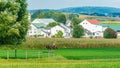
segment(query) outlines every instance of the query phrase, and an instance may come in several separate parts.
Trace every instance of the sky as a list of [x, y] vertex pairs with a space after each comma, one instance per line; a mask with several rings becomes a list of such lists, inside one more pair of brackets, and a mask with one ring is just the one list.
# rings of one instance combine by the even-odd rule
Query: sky
[[28, 5], [28, 9], [30, 10], [35, 9], [58, 9], [72, 7], [76, 7], [91, 6], [96, 6], [107, 7], [111, 7], [120, 8], [120, 0], [27, 0]]

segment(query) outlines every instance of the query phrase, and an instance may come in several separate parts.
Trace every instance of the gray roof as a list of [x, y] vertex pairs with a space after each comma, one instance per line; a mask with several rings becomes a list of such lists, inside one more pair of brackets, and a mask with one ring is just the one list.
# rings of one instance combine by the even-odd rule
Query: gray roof
[[36, 28], [41, 29], [39, 28], [44, 28], [45, 26], [45, 24], [41, 23], [32, 23]]

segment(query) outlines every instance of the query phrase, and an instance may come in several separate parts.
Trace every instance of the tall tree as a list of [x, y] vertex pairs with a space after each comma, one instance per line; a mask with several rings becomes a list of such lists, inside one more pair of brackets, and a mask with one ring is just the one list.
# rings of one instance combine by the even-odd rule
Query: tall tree
[[1, 5], [0, 10], [1, 8], [0, 13], [0, 44], [16, 44], [20, 43], [25, 40], [25, 37], [27, 33], [27, 31], [29, 27], [28, 15], [27, 10], [26, 11], [27, 5], [26, 0], [9, 0], [11, 1], [7, 0], [1, 0], [0, 3], [0, 7]]
[[66, 24], [66, 18], [65, 14], [61, 13], [62, 12], [58, 12], [54, 14], [54, 17], [55, 21], [65, 24]]
[[72, 34], [74, 38], [80, 38], [84, 35], [84, 31], [83, 27], [79, 25], [75, 25], [73, 28], [73, 34]]
[[73, 27], [79, 24], [81, 21], [79, 18], [75, 17], [72, 19], [72, 25], [71, 26]]

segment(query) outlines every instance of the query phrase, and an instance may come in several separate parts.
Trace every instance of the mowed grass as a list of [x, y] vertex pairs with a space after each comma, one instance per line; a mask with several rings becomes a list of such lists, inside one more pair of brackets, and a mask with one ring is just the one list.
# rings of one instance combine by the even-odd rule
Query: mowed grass
[[11, 58], [24, 59], [28, 58], [26, 59], [34, 58], [32, 59], [37, 58], [47, 58], [52, 57], [61, 56], [66, 59], [71, 60], [83, 60], [98, 59], [119, 59], [120, 57], [120, 47], [114, 47], [110, 48], [67, 48], [63, 49], [51, 50], [52, 51], [44, 49], [36, 50], [17, 50], [16, 54], [16, 58], [15, 55], [15, 51], [13, 50], [9, 50], [9, 57], [8, 55], [8, 50], [0, 50], [0, 57], [3, 58], [7, 58], [7, 57]]
[[17, 60], [13, 59], [15, 60], [11, 59], [8, 60], [0, 59], [0, 68], [119, 68], [120, 66], [120, 59], [109, 59], [105, 60], [107, 59], [98, 60], [100, 59], [96, 60], [76, 60], [78, 61], [74, 60], [67, 60], [63, 59], [59, 60], [57, 60], [61, 58], [57, 58], [53, 57], [55, 58], [41, 59], [30, 59], [26, 60], [16, 59]]
[[73, 60], [82, 60], [89, 59], [87, 60], [92, 59], [113, 59], [111, 58], [115, 59], [116, 58], [120, 58], [120, 48], [119, 47], [117, 48], [84, 48], [70, 49], [59, 49], [54, 52], [58, 55], [60, 55], [68, 59]]

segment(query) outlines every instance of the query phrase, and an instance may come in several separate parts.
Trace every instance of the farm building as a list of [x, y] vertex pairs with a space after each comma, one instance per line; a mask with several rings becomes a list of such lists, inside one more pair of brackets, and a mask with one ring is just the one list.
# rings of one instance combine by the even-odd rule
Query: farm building
[[57, 25], [53, 27], [46, 27], [49, 23], [54, 22], [56, 22], [52, 19], [42, 19], [44, 20], [40, 19], [36, 19], [31, 23], [30, 27], [31, 27], [28, 32], [28, 36], [36, 36], [34, 35], [40, 36], [45, 38], [46, 37], [51, 37], [56, 34], [59, 32], [57, 31], [62, 31], [63, 33], [63, 37], [66, 38], [72, 37], [71, 36], [71, 28], [64, 25], [63, 24]]
[[96, 24], [100, 24], [100, 22], [96, 20], [84, 20], [84, 21], [79, 24], [85, 29], [85, 37], [91, 37], [89, 36], [98, 37], [103, 37], [103, 31], [108, 27], [104, 27]]

